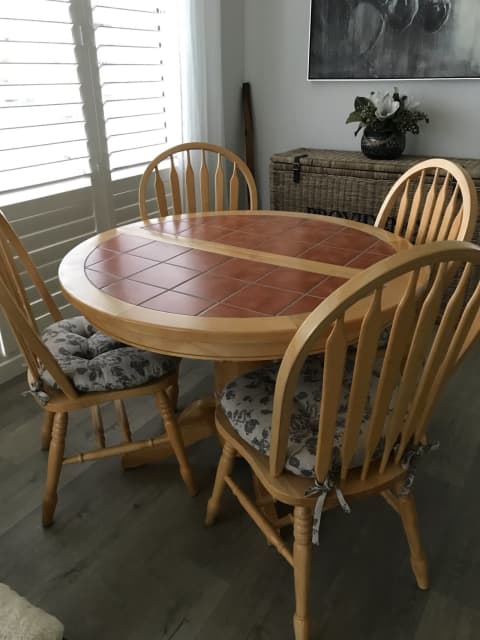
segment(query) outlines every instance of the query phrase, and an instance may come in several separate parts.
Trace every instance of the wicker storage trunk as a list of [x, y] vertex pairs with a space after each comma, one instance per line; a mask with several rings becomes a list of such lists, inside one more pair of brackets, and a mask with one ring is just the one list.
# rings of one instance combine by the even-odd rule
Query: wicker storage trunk
[[[379, 208], [392, 184], [409, 168], [427, 157], [415, 156], [404, 156], [396, 160], [370, 160], [358, 152], [298, 148], [273, 155], [270, 162], [270, 209], [307, 212], [343, 217], [367, 223], [373, 223]], [[474, 180], [480, 200], [480, 159], [471, 159], [451, 158], [468, 170]], [[480, 219], [478, 220], [473, 242], [480, 243]]]

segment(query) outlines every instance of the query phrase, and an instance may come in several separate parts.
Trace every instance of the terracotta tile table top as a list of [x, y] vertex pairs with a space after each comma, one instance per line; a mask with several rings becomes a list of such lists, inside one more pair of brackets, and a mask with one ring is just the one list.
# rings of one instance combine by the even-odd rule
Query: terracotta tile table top
[[210, 336], [215, 322], [220, 336], [241, 332], [243, 327], [283, 334], [299, 326], [306, 314], [357, 272], [408, 246], [404, 240], [379, 229], [338, 219], [280, 212], [231, 212], [174, 216], [147, 226], [137, 223], [107, 232], [86, 241], [70, 252], [62, 261], [60, 277], [65, 294], [93, 322], [111, 334], [108, 317], [114, 317], [114, 325], [127, 327], [125, 336], [122, 328], [115, 336], [139, 345], [141, 341], [138, 332], [142, 325], [148, 333], [154, 324], [167, 333], [171, 330], [178, 335], [180, 331], [207, 332]]
[[343, 227], [321, 219], [293, 219], [263, 215], [235, 216], [230, 214], [194, 219], [169, 220], [148, 226], [154, 237], [173, 236], [182, 239], [208, 241], [233, 247], [232, 256], [215, 253], [214, 247], [209, 250], [191, 248], [165, 241], [132, 235], [125, 229], [123, 234], [99, 244], [86, 258], [85, 271], [88, 278], [95, 286], [112, 296], [128, 303], [173, 313], [214, 317], [255, 317], [308, 312], [347, 279], [296, 268], [291, 268], [235, 257], [235, 247], [285, 256], [295, 257], [349, 267], [364, 268], [395, 252], [391, 245], [361, 230]]

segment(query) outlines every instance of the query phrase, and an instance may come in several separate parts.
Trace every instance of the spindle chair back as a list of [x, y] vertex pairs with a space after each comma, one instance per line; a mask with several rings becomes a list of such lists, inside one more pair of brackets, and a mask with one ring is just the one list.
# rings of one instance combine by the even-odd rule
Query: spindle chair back
[[139, 204], [141, 216], [145, 223], [150, 221], [149, 211], [153, 199], [159, 219], [173, 214], [236, 210], [243, 208], [241, 199], [242, 185], [246, 187], [248, 199], [248, 210], [256, 209], [258, 205], [257, 192], [254, 177], [245, 162], [234, 153], [220, 146], [202, 142], [191, 142], [178, 145], [166, 150], [154, 158], [146, 168], [139, 185]]
[[[216, 517], [223, 488], [228, 485], [268, 539], [294, 568], [297, 607], [294, 622], [296, 640], [307, 640], [309, 636], [308, 585], [311, 540], [318, 535], [317, 527], [322, 511], [341, 505], [348, 510], [348, 503], [356, 498], [374, 494], [382, 495], [401, 517], [410, 548], [411, 563], [420, 589], [428, 586], [427, 561], [420, 541], [414, 497], [411, 491], [415, 464], [429, 448], [426, 437], [436, 400], [450, 377], [480, 334], [480, 247], [465, 242], [443, 241], [416, 246], [382, 261], [354, 277], [323, 301], [303, 322], [288, 347], [276, 373], [272, 405], [268, 395], [268, 383], [254, 412], [248, 404], [257, 381], [269, 380], [265, 372], [249, 374], [228, 384], [221, 395], [216, 415], [217, 428], [224, 443], [213, 492], [208, 504], [206, 524], [212, 524]], [[292, 553], [276, 530], [285, 520], [269, 521], [231, 477], [236, 455], [246, 458], [259, 482], [272, 499], [293, 506], [294, 545]], [[299, 403], [306, 407], [311, 421], [311, 435], [306, 445], [311, 455], [311, 468], [297, 470], [295, 440], [289, 439], [305, 418], [305, 412], [298, 414]], [[403, 294], [395, 306], [387, 346], [382, 345], [382, 334], [386, 319], [383, 309], [383, 299], [388, 286], [401, 278], [405, 286]], [[367, 306], [359, 331], [358, 342], [352, 347], [347, 332], [349, 310], [355, 305], [367, 302]], [[308, 397], [301, 386], [306, 364], [311, 368], [316, 364], [319, 379], [307, 381], [316, 388]], [[261, 446], [249, 441], [246, 433], [255, 428], [255, 420], [261, 423]], [[326, 344], [322, 356], [310, 356], [318, 344]], [[453, 292], [451, 273], [453, 264], [457, 277]], [[422, 280], [422, 297], [417, 291]], [[245, 430], [239, 426], [243, 419]]]
[[416, 244], [448, 239], [470, 241], [474, 234], [478, 213], [478, 204], [475, 186], [471, 177], [466, 170], [452, 161], [444, 159], [430, 159], [416, 164], [404, 173], [390, 189], [379, 211], [374, 226], [381, 228], [386, 228]]

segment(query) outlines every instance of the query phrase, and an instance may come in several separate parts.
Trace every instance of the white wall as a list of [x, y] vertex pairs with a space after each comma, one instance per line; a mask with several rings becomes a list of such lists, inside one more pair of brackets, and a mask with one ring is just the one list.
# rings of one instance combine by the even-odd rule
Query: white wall
[[225, 146], [243, 157], [244, 151], [241, 96], [241, 90], [244, 74], [244, 0], [221, 0], [222, 53], [223, 99], [225, 113], [224, 126]]
[[394, 83], [407, 95], [413, 94], [430, 116], [430, 123], [422, 126], [419, 136], [407, 135], [407, 153], [443, 156], [480, 157], [480, 80], [387, 82], [374, 81], [354, 82], [310, 82], [306, 81], [307, 71], [310, 0], [245, 0], [245, 81], [251, 82], [255, 123], [255, 140], [257, 152], [257, 181], [263, 207], [268, 207], [268, 165], [270, 156], [274, 153], [301, 146], [323, 148], [359, 150], [360, 139], [353, 136], [355, 125], [345, 125], [345, 120], [353, 105], [355, 95], [367, 95], [373, 89], [391, 89]]

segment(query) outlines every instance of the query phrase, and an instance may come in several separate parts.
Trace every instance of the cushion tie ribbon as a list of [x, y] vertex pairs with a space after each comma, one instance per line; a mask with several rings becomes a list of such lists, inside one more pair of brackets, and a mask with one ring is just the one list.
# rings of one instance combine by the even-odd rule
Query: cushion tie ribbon
[[323, 482], [320, 482], [316, 479], [311, 487], [305, 491], [305, 496], [309, 497], [317, 495], [318, 497], [315, 504], [314, 513], [312, 533], [312, 544], [319, 545], [319, 532], [322, 514], [326, 498], [329, 493], [334, 490], [336, 494], [338, 502], [345, 513], [350, 514], [351, 510], [341, 490], [336, 484], [331, 474], [328, 474]]
[[22, 396], [25, 397], [29, 395], [33, 396], [44, 408], [47, 405], [50, 399], [47, 393], [44, 392], [39, 385], [31, 385], [29, 389], [22, 392]]
[[399, 496], [408, 496], [414, 483], [416, 473], [419, 460], [426, 454], [439, 449], [440, 443], [437, 441], [433, 443], [420, 444], [411, 447], [406, 450], [403, 456], [401, 463], [402, 466], [407, 472], [403, 485], [399, 492]]

